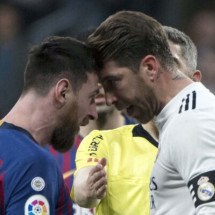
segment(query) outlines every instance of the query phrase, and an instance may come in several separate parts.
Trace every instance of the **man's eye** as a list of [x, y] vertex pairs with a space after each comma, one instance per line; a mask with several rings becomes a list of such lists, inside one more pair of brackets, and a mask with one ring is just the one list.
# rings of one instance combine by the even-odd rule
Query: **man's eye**
[[108, 80], [107, 80], [103, 82], [103, 86], [106, 92], [107, 91], [108, 91], [118, 86], [119, 82], [119, 80], [117, 79], [110, 79]]
[[109, 84], [114, 85], [116, 85], [118, 82], [118, 80], [114, 80], [116, 79], [113, 80], [109, 80]]

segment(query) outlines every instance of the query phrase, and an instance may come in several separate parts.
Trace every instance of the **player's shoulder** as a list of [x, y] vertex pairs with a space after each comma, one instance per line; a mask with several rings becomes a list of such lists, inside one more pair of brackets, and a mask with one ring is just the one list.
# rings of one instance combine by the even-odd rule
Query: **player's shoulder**
[[115, 136], [116, 138], [116, 136], [127, 135], [131, 136], [132, 132], [132, 131], [136, 125], [137, 124], [133, 124], [129, 125], [125, 125], [114, 129], [104, 130], [94, 130], [89, 134], [90, 136], [101, 135], [104, 137], [108, 137], [107, 138]]
[[110, 142], [114, 141], [118, 142], [122, 142], [122, 139], [128, 138], [126, 139], [131, 139], [132, 135], [132, 131], [135, 126], [136, 125], [125, 125], [114, 129], [106, 130], [94, 130], [92, 131], [82, 140], [81, 145], [90, 144], [99, 143], [99, 145], [109, 145]]
[[0, 127], [0, 143], [4, 150], [8, 152], [8, 156], [14, 156], [14, 160], [18, 160], [19, 163], [24, 162], [29, 164], [34, 163], [36, 161], [42, 165], [45, 163], [49, 162], [53, 162], [54, 158], [41, 146], [37, 143], [31, 135], [31, 134], [26, 131], [26, 130], [9, 123], [3, 123]]
[[214, 112], [215, 102], [215, 98], [214, 94], [210, 92], [207, 88], [200, 83], [193, 83], [187, 90], [186, 89], [182, 95], [180, 103], [179, 101], [178, 114], [184, 115], [183, 114], [188, 112], [190, 113], [200, 111], [209, 111], [207, 110], [211, 109], [210, 111]]
[[175, 118], [177, 123], [180, 123], [180, 126], [192, 124], [194, 126], [199, 124], [199, 122], [204, 123], [204, 121], [208, 122], [206, 121], [213, 119], [215, 122], [215, 96], [211, 93], [208, 91], [205, 90], [201, 91], [192, 91], [191, 94], [187, 94], [186, 98], [182, 99], [181, 104], [178, 110], [178, 113]]
[[26, 164], [30, 165], [34, 165], [38, 166], [38, 168], [42, 167], [46, 168], [47, 166], [51, 165], [53, 169], [57, 168], [57, 163], [55, 159], [52, 155], [51, 153], [50, 153], [44, 148], [38, 145], [34, 146], [36, 147], [23, 148], [22, 156], [20, 156], [20, 162], [26, 163]]
[[85, 136], [85, 141], [86, 139], [89, 141], [94, 141], [98, 140], [101, 142], [107, 142], [109, 145], [109, 142], [113, 140], [113, 141], [118, 142], [123, 142], [123, 140], [133, 140], [137, 138], [145, 139], [156, 146], [157, 147], [158, 146], [158, 142], [151, 136], [149, 132], [145, 130], [143, 126], [140, 124], [134, 124], [132, 125], [125, 125], [114, 129], [108, 130], [93, 130], [86, 138]]
[[[185, 138], [192, 137], [198, 134], [204, 133], [206, 130], [210, 130], [215, 127], [215, 101], [214, 99], [214, 103], [206, 104], [207, 100], [208, 99], [203, 98], [202, 102], [198, 101], [197, 100], [196, 108], [190, 108], [184, 109], [176, 114], [172, 117], [169, 120], [169, 122], [165, 130], [169, 130], [168, 131], [169, 134], [171, 133], [175, 135], [172, 136], [173, 139], [182, 139], [182, 133]], [[171, 135], [168, 135], [170, 137]]]

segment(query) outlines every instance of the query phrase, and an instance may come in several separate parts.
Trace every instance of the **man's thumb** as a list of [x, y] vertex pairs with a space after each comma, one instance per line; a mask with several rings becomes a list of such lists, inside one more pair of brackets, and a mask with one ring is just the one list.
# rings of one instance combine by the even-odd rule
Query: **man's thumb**
[[107, 162], [106, 158], [102, 158], [98, 163], [102, 165], [104, 168], [106, 166]]

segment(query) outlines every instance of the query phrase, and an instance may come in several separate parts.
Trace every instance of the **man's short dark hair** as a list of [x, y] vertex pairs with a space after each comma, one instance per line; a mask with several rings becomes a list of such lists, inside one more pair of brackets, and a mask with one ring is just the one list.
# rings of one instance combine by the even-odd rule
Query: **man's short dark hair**
[[83, 83], [87, 81], [87, 73], [96, 72], [97, 68], [96, 62], [94, 56], [92, 49], [90, 48], [84, 43], [70, 37], [63, 37], [53, 36], [46, 39], [39, 45], [32, 47], [29, 53], [28, 61], [26, 67], [24, 77], [24, 84], [23, 93], [26, 93], [29, 89], [33, 89], [37, 92], [41, 94], [46, 94], [50, 88], [52, 86], [61, 78], [67, 78], [71, 83], [74, 90], [79, 89]]
[[100, 61], [104, 63], [108, 61], [113, 60], [120, 66], [124, 66], [129, 67], [134, 70], [138, 71], [140, 62], [144, 56], [149, 55], [154, 55], [159, 60], [163, 67], [167, 68], [169, 67], [171, 68], [174, 64], [173, 57], [170, 50], [165, 33], [161, 24], [151, 17], [143, 13], [134, 11], [121, 11], [109, 17], [103, 22], [101, 24], [92, 35], [89, 35], [88, 42], [91, 46], [97, 50], [100, 57]]
[[189, 36], [184, 33], [185, 32], [180, 31], [177, 29], [167, 26], [163, 26], [164, 29], [167, 36], [168, 40], [174, 43], [175, 44], [179, 45], [181, 50], [181, 54], [185, 61], [186, 61], [186, 65], [192, 70], [190, 71], [195, 71], [197, 67], [197, 49], [195, 45]]

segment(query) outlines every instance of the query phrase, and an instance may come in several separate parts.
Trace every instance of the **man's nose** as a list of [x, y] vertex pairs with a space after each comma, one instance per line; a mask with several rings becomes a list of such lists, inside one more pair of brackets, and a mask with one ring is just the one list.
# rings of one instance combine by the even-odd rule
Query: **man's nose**
[[117, 100], [116, 96], [113, 95], [115, 94], [108, 92], [105, 93], [106, 104], [109, 106], [110, 106], [116, 102]]

